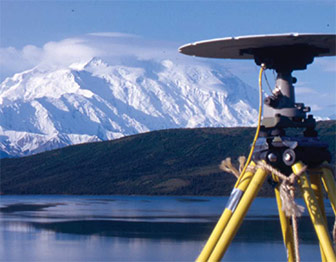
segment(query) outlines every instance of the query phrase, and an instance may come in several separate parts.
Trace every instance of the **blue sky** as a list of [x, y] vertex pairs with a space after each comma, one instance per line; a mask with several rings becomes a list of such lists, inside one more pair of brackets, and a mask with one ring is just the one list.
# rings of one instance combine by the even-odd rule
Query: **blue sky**
[[[151, 43], [150, 47], [165, 45], [173, 50], [186, 43], [207, 39], [231, 36], [258, 34], [269, 34], [295, 32], [308, 33], [336, 33], [336, 1], [330, 1], [156, 1], [55, 1], [51, 0], [33, 1], [0, 0], [0, 51], [1, 81], [5, 77], [33, 66], [36, 61], [41, 61], [40, 56], [47, 56], [41, 50], [52, 50], [59, 42], [63, 45], [76, 38], [80, 38], [91, 33], [112, 32], [138, 36]], [[325, 116], [336, 114], [336, 58], [322, 58], [316, 60], [314, 64], [308, 66], [308, 70], [293, 72], [298, 79], [297, 90], [297, 99], [312, 106], [316, 115]], [[251, 85], [256, 86], [258, 69], [252, 61], [243, 61], [221, 60], [217, 62], [228, 68], [236, 75]], [[273, 74], [269, 72], [269, 78], [273, 79]], [[81, 54], [86, 52], [85, 47]]]

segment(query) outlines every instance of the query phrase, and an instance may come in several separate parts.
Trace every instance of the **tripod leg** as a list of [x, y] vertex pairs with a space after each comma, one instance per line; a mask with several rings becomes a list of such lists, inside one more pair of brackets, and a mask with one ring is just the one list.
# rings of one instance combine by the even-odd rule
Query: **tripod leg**
[[[299, 185], [308, 210], [313, 224], [318, 238], [321, 246], [326, 257], [328, 261], [336, 261], [336, 257], [329, 234], [328, 233], [327, 226], [324, 220], [318, 203], [314, 193], [311, 187], [310, 182], [306, 173], [307, 172], [303, 172], [298, 180]], [[303, 164], [300, 162], [293, 164], [292, 169], [295, 174], [299, 174], [303, 168]]]
[[[252, 171], [246, 171], [241, 179], [239, 184], [236, 184], [231, 194], [230, 198], [224, 211], [216, 225], [202, 251], [196, 261], [199, 262], [207, 261], [209, 258], [218, 241], [224, 230], [234, 211], [236, 206], [239, 202], [242, 195], [245, 191], [249, 184], [254, 174]], [[251, 164], [252, 166], [256, 166], [252, 161]]]
[[[282, 209], [282, 204], [280, 196], [280, 192], [278, 187], [275, 188], [275, 193], [277, 204], [279, 216], [282, 232], [284, 244], [287, 250], [287, 256], [288, 262], [296, 261], [295, 260], [295, 252], [293, 236], [293, 230], [290, 221], [291, 220], [287, 217]], [[275, 182], [279, 182], [279, 180], [277, 176], [273, 175], [272, 177]]]
[[239, 228], [252, 202], [256, 196], [260, 189], [267, 175], [266, 171], [260, 168], [259, 168], [253, 177], [251, 181], [241, 199], [225, 229], [220, 238], [218, 242], [209, 259], [209, 261], [220, 261], [225, 252], [229, 246], [231, 242]]
[[331, 171], [327, 168], [322, 168], [322, 173], [323, 171], [322, 177], [322, 181], [326, 190], [328, 194], [328, 197], [335, 215], [336, 215], [336, 186], [334, 178]]
[[[308, 172], [311, 183], [312, 190], [313, 190], [320, 208], [325, 223], [327, 226], [327, 223], [325, 211], [324, 201], [322, 189], [321, 180], [321, 170], [308, 170]], [[322, 248], [320, 244], [321, 260], [322, 262], [326, 261], [326, 258]]]

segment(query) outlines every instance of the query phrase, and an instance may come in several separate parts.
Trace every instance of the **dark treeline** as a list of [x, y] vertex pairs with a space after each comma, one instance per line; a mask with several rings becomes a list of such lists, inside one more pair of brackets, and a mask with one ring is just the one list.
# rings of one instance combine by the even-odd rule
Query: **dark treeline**
[[[230, 157], [235, 161], [240, 155], [247, 155], [249, 151], [249, 145], [254, 137], [255, 128], [211, 128], [189, 129], [174, 129], [157, 131], [126, 137], [116, 140], [71, 146], [27, 157], [7, 159], [1, 159], [1, 194], [117, 194], [128, 195], [135, 194], [158, 195], [229, 195], [236, 178], [222, 171], [218, 167], [223, 158]], [[317, 130], [322, 141], [327, 142], [335, 164], [336, 126], [336, 121], [324, 121], [318, 123]], [[273, 195], [271, 186], [266, 183], [259, 195], [268, 196]]]

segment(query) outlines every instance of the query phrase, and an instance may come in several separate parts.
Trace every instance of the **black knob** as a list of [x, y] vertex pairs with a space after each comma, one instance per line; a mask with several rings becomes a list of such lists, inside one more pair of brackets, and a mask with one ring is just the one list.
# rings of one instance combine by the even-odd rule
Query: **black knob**
[[275, 108], [278, 106], [278, 99], [276, 97], [272, 96], [269, 96], [264, 99], [264, 103], [269, 106]]

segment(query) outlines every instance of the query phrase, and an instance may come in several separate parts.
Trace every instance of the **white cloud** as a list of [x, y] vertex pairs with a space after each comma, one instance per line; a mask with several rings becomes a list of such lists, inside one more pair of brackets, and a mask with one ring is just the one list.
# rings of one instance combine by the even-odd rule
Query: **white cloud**
[[69, 65], [76, 62], [81, 62], [86, 61], [92, 57], [101, 55], [103, 52], [86, 42], [85, 39], [75, 38], [67, 39], [58, 42], [49, 42], [43, 46], [43, 54], [41, 64], [49, 66], [62, 66]]
[[88, 34], [75, 38], [69, 38], [59, 41], [54, 41], [46, 43], [43, 47], [39, 47], [31, 45], [27, 45], [20, 50], [12, 47], [4, 48], [0, 48], [0, 64], [1, 70], [0, 81], [6, 77], [18, 72], [29, 69], [36, 66], [45, 67], [57, 67], [68, 66], [74, 63], [81, 63], [89, 60], [94, 57], [99, 57], [111, 63], [120, 63], [126, 59], [134, 58], [142, 60], [157, 59], [162, 60], [168, 58], [176, 58], [178, 55], [180, 60], [187, 60], [188, 58], [181, 55], [177, 52], [178, 45], [174, 43], [170, 43], [143, 39], [142, 37], [133, 35], [115, 32], [98, 32]]
[[31, 45], [26, 45], [22, 50], [22, 54], [23, 58], [27, 61], [38, 61], [41, 56], [41, 49], [35, 46]]
[[97, 32], [93, 33], [90, 33], [86, 35], [92, 36], [107, 37], [115, 38], [116, 37], [139, 37], [136, 35], [123, 33], [117, 32]]
[[39, 62], [39, 58], [41, 57], [41, 53], [37, 47], [29, 45], [30, 46], [25, 46], [22, 50], [18, 50], [12, 47], [4, 48], [0, 48], [0, 62], [1, 74], [5, 74], [8, 72], [16, 73], [34, 66]]

